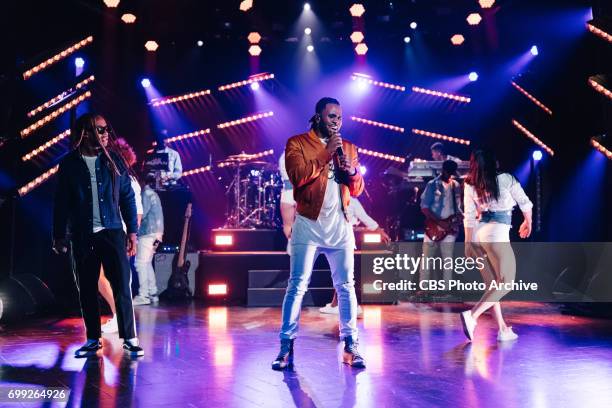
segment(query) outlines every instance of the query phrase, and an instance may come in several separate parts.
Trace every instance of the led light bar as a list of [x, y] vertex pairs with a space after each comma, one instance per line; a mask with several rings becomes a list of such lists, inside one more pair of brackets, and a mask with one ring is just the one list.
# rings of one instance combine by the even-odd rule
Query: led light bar
[[536, 98], [528, 92], [513, 81], [510, 81], [514, 88], [515, 88], [529, 99], [535, 104], [542, 109], [551, 116], [553, 113], [551, 109], [550, 109]]
[[603, 85], [602, 82], [604, 82], [603, 77], [599, 76], [593, 76], [589, 77], [588, 81], [589, 85], [595, 89], [596, 91], [609, 98], [612, 99], [612, 92]]
[[609, 150], [598, 142], [595, 138], [591, 138], [590, 142], [592, 146], [603, 154], [609, 159], [612, 160], [612, 151]]
[[544, 143], [532, 133], [516, 120], [512, 119], [512, 124], [518, 129], [526, 136], [543, 149], [552, 156], [554, 156], [554, 151]]
[[274, 79], [274, 74], [261, 74], [250, 77], [246, 80], [225, 85], [220, 86], [218, 89], [220, 91], [224, 91], [235, 88], [243, 86], [249, 85], [255, 82], [259, 82], [270, 79]]
[[77, 89], [79, 89], [94, 81], [95, 79], [94, 75], [91, 76], [78, 83], [73, 87], [65, 91], [27, 113], [27, 117], [32, 117], [59, 102], [65, 98]]
[[404, 128], [380, 122], [370, 120], [358, 117], [352, 116], [351, 115], [351, 119], [354, 121], [362, 123], [387, 129], [402, 133], [404, 132]]
[[612, 36], [611, 34], [596, 26], [594, 20], [589, 20], [586, 24], [588, 30], [595, 35], [609, 42], [612, 42]]
[[92, 95], [90, 91], [87, 92], [74, 99], [55, 111], [34, 123], [20, 132], [22, 138], [24, 138], [34, 131], [41, 127], [65, 112], [69, 110], [91, 96]]
[[189, 176], [195, 174], [197, 174], [209, 171], [211, 170], [211, 166], [209, 165], [207, 166], [205, 166], [198, 168], [182, 172], [182, 176]]
[[211, 94], [211, 90], [204, 90], [200, 91], [176, 96], [170, 97], [156, 98], [151, 100], [150, 102], [153, 107], [157, 107], [163, 105], [171, 104], [182, 101], [195, 98], [202, 96]]
[[212, 132], [211, 131], [208, 127], [207, 129], [201, 130], [196, 131], [172, 137], [165, 139], [165, 143], [170, 143], [180, 141], [186, 139], [195, 137], [203, 135], [209, 134]]
[[362, 82], [385, 88], [391, 89], [403, 92], [406, 90], [404, 86], [387, 83], [379, 81], [373, 80], [367, 75], [358, 73], [354, 73], [350, 78], [359, 82]]
[[217, 128], [221, 129], [233, 126], [240, 125], [245, 123], [250, 122], [264, 118], [273, 116], [273, 113], [274, 112], [271, 111], [264, 113], [250, 116], [243, 118], [231, 121], [222, 123], [217, 125]]
[[429, 137], [443, 140], [447, 141], [461, 144], [470, 145], [471, 141], [467, 140], [433, 132], [432, 132], [419, 129], [412, 129], [412, 132], [416, 134]]
[[362, 148], [358, 148], [358, 153], [366, 155], [383, 159], [388, 160], [395, 161], [401, 163], [405, 163], [405, 158], [388, 154], [383, 153], [370, 150]]
[[22, 157], [22, 161], [27, 161], [31, 159], [41, 153], [45, 151], [53, 145], [59, 142], [71, 134], [70, 128], [66, 130], [32, 151]]
[[23, 73], [23, 78], [26, 80], [30, 78], [33, 75], [47, 68], [53, 64], [67, 57], [72, 54], [76, 51], [85, 46], [93, 42], [93, 36], [89, 36], [62, 51]]
[[22, 187], [18, 189], [18, 194], [22, 197], [38, 186], [44, 182], [57, 172], [59, 168], [59, 164], [55, 166], [36, 178]]
[[459, 95], [443, 92], [428, 89], [414, 86], [411, 91], [415, 92], [429, 95], [452, 100], [465, 103], [470, 103], [472, 98]]

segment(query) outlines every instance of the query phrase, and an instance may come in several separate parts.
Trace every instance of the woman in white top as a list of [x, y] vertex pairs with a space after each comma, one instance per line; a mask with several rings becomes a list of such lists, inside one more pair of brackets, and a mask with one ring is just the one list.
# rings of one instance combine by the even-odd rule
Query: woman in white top
[[[525, 218], [519, 229], [520, 238], [530, 237], [532, 225], [532, 203], [515, 177], [508, 173], [499, 173], [497, 169], [497, 161], [492, 151], [478, 150], [471, 155], [469, 173], [465, 181], [464, 198], [464, 221], [466, 257], [486, 257], [488, 260], [481, 272], [487, 287], [493, 279], [498, 282], [512, 282], [516, 274], [516, 261], [509, 239], [512, 211], [517, 203]], [[491, 307], [499, 328], [498, 341], [514, 340], [518, 337], [504, 321], [499, 300], [510, 291], [493, 289], [487, 289], [476, 305], [470, 310], [461, 313], [461, 319], [464, 331], [469, 340], [473, 340], [474, 332], [479, 316]]]

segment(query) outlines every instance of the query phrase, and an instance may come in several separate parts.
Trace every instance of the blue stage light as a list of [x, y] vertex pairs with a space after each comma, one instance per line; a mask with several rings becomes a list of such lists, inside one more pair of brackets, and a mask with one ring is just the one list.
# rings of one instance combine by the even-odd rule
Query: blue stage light
[[413, 22], [410, 23], [410, 28], [414, 30], [415, 29], [417, 28], [417, 23], [413, 21]]
[[539, 54], [538, 47], [535, 45], [533, 45], [530, 50], [531, 54], [535, 56], [537, 56]]
[[536, 161], [540, 161], [541, 160], [543, 156], [542, 151], [538, 150], [534, 150], [532, 154], [532, 158]]
[[83, 58], [79, 57], [78, 57], [74, 59], [75, 65], [75, 67], [78, 68], [83, 68], [85, 64], [85, 60]]
[[147, 78], [145, 78], [141, 80], [141, 85], [145, 88], [147, 88], [151, 86], [151, 81]]
[[470, 72], [468, 77], [470, 81], [474, 82], [475, 81], [478, 79], [478, 74], [475, 72]]
[[406, 44], [410, 43], [411, 39], [409, 36], [405, 36], [407, 37], [403, 37], [405, 38], [403, 39]]
[[257, 90], [261, 87], [260, 86], [258, 82], [253, 82], [250, 86], [252, 90], [256, 91]]
[[304, 4], [303, 8], [306, 12], [307, 11], [311, 10], [311, 5], [307, 2], [305, 3]]

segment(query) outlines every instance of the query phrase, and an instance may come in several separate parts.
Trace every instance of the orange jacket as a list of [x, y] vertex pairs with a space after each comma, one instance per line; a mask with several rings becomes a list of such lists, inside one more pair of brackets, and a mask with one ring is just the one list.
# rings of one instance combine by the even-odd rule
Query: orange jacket
[[[294, 188], [294, 198], [297, 203], [297, 213], [312, 220], [317, 220], [324, 198], [328, 180], [329, 163], [332, 157], [321, 142], [314, 130], [308, 131], [310, 132], [291, 137], [287, 143], [285, 153], [285, 165], [290, 180]], [[359, 169], [357, 150], [356, 146], [343, 139], [343, 149], [345, 154], [357, 170], [356, 175], [347, 177], [348, 185], [341, 184], [342, 209], [348, 221], [347, 209], [350, 201], [350, 196], [357, 197], [363, 192], [364, 182]]]

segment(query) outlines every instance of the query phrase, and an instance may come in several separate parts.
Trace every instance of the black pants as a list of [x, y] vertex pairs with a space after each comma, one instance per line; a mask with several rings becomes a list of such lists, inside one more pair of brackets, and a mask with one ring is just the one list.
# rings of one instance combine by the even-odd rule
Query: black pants
[[126, 252], [126, 236], [122, 229], [105, 229], [93, 235], [89, 245], [83, 249], [82, 243], [75, 243], [74, 261], [76, 269], [75, 276], [79, 294], [79, 298], [88, 339], [97, 339], [101, 337], [100, 311], [98, 299], [98, 283], [101, 264], [112, 288], [116, 307], [119, 332], [119, 338], [130, 339], [136, 337], [135, 321], [132, 301], [131, 284], [131, 271]]

